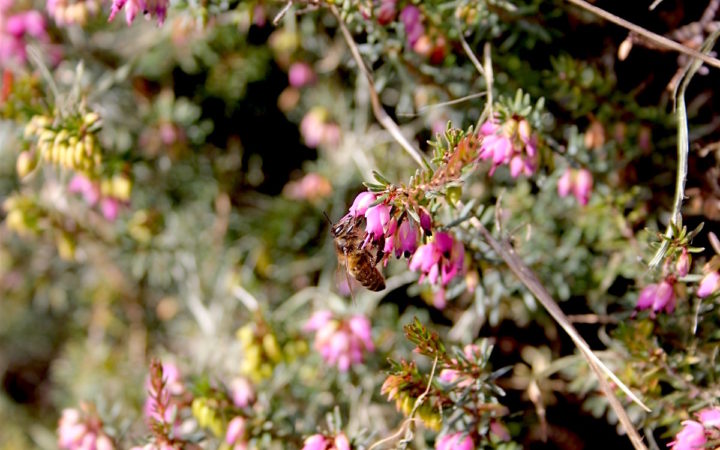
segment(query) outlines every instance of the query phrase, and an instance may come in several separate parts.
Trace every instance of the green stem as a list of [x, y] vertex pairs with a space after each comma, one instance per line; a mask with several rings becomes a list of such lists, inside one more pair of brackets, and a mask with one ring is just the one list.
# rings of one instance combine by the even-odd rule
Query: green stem
[[[649, 268], [656, 268], [664, 259], [673, 237], [673, 228], [679, 228], [682, 223], [681, 211], [687, 175], [689, 144], [689, 138], [686, 105], [685, 100], [685, 92], [692, 78], [702, 64], [702, 60], [696, 59], [689, 64], [676, 92], [675, 101], [677, 127], [677, 155], [678, 161], [676, 177], [676, 188], [671, 219], [665, 232], [665, 238], [649, 264]], [[701, 52], [709, 52], [720, 34], [720, 30], [716, 30], [703, 44]]]

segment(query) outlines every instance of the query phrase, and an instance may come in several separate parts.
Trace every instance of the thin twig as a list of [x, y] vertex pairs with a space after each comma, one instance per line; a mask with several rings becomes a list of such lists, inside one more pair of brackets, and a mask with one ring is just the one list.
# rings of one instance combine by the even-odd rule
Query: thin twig
[[275, 17], [272, 22], [274, 26], [277, 26], [280, 21], [284, 17], [288, 10], [292, 7], [293, 3], [292, 0], [289, 0], [278, 13]]
[[662, 47], [682, 53], [701, 60], [706, 63], [716, 68], [720, 68], [720, 60], [697, 51], [679, 43], [641, 27], [593, 5], [583, 0], [565, 0], [609, 21], [634, 32]]
[[365, 76], [369, 85], [369, 90], [373, 111], [375, 116], [380, 123], [415, 161], [423, 169], [427, 165], [421, 152], [411, 144], [402, 133], [399, 127], [385, 111], [383, 108], [376, 90], [373, 77], [363, 60], [358, 49], [337, 8], [333, 5], [329, 5], [329, 8], [337, 20], [345, 40], [359, 69]]
[[655, 9], [663, 0], [654, 0], [652, 4], [649, 6], [649, 10], [651, 11]]
[[422, 107], [418, 110], [418, 114], [403, 114], [403, 116], [412, 117], [418, 116], [426, 111], [440, 107], [450, 106], [468, 101], [477, 98], [485, 96], [487, 94], [484, 92], [478, 92], [480, 93], [471, 94], [452, 100], [443, 102], [435, 103]]
[[458, 30], [458, 34], [463, 48], [466, 54], [473, 64], [478, 72], [479, 72], [481, 76], [485, 77], [485, 71], [482, 65], [467, 42], [463, 35], [462, 30]]
[[650, 411], [648, 407], [614, 375], [610, 369], [602, 363], [575, 329], [566, 316], [532, 271], [524, 264], [507, 243], [502, 243], [495, 239], [492, 235], [478, 219], [474, 218], [470, 221], [490, 246], [506, 263], [511, 270], [525, 286], [529, 289], [548, 312], [570, 337], [581, 352], [596, 376], [610, 404], [627, 433], [629, 438], [636, 449], [646, 449], [644, 443], [632, 424], [625, 410], [613, 391], [605, 376], [607, 376], [636, 403], [644, 409]]

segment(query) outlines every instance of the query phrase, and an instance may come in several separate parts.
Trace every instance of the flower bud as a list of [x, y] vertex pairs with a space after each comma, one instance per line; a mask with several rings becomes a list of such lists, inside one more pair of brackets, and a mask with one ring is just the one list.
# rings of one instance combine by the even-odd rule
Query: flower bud
[[584, 206], [588, 204], [593, 184], [593, 179], [592, 175], [589, 171], [585, 169], [581, 169], [576, 173], [575, 178], [575, 182], [573, 191], [576, 198], [580, 204]]
[[34, 154], [28, 151], [23, 151], [18, 157], [16, 164], [16, 168], [18, 176], [22, 179], [31, 173], [35, 168], [37, 164], [37, 160], [34, 155]]
[[678, 276], [683, 277], [687, 275], [689, 271], [690, 263], [690, 256], [686, 248], [683, 248], [681, 254], [677, 259], [675, 268]]

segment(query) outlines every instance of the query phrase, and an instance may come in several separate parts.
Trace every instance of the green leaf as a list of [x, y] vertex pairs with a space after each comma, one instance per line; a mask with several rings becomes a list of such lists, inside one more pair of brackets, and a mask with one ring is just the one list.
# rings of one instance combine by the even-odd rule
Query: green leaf
[[380, 183], [385, 186], [392, 184], [392, 183], [376, 170], [373, 170], [373, 175], [376, 180]]

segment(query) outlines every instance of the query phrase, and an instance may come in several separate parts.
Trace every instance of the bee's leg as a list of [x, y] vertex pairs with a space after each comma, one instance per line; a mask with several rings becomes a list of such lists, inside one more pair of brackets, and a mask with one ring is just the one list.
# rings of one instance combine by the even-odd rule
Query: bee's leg
[[384, 255], [384, 247], [385, 243], [384, 238], [379, 241], [377, 249], [373, 263], [373, 266], [375, 266], [383, 259]]
[[355, 302], [350, 275], [350, 270], [348, 261], [349, 261], [346, 248], [343, 248], [343, 252], [345, 256], [345, 269], [346, 280], [348, 288], [353, 304], [355, 304]]

